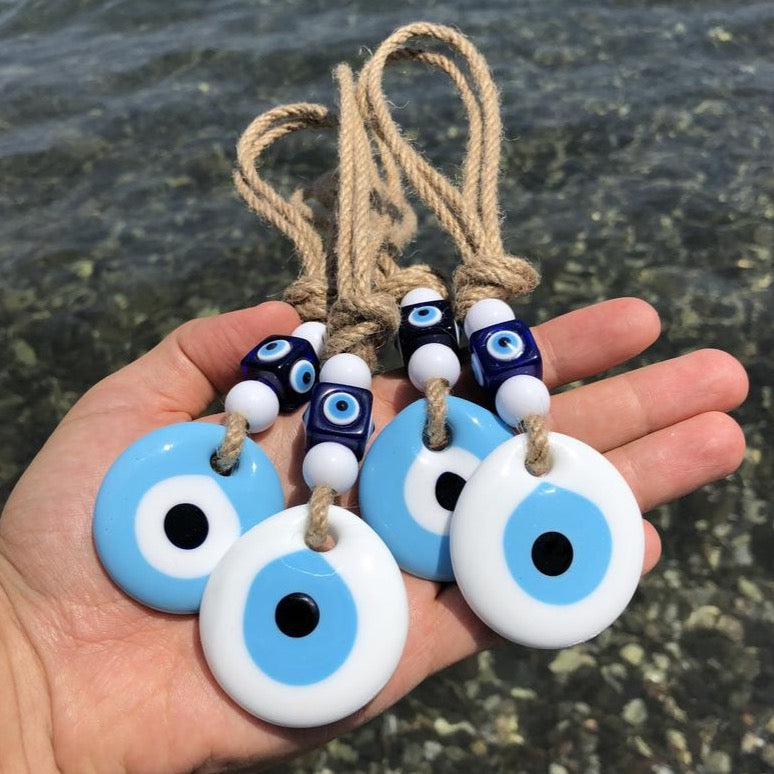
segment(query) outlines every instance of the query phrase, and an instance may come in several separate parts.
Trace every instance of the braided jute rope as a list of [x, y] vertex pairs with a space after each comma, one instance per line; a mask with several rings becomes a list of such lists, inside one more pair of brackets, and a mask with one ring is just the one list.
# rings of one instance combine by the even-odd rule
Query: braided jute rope
[[236, 466], [242, 451], [247, 434], [248, 423], [245, 417], [237, 412], [231, 412], [225, 416], [225, 437], [212, 458], [212, 465], [216, 472], [222, 475], [228, 475]]
[[260, 176], [257, 168], [261, 154], [279, 139], [291, 133], [304, 129], [336, 128], [337, 119], [326, 106], [310, 103], [297, 103], [278, 107], [255, 118], [244, 131], [237, 145], [237, 165], [233, 175], [235, 187], [250, 209], [277, 228], [294, 244], [301, 266], [300, 277], [285, 290], [284, 298], [296, 308], [302, 320], [326, 320], [328, 283], [326, 252], [323, 240], [315, 225], [312, 210], [294, 196], [287, 200]]
[[[248, 125], [237, 144], [237, 163], [233, 175], [235, 187], [248, 206], [262, 218], [277, 228], [294, 244], [301, 267], [299, 277], [285, 291], [284, 298], [295, 307], [302, 320], [326, 320], [328, 300], [327, 254], [310, 208], [296, 198], [286, 199], [261, 177], [258, 171], [260, 155], [276, 142], [289, 134], [305, 129], [331, 128], [337, 126], [337, 120], [325, 106], [308, 103], [297, 103], [276, 108], [259, 115]], [[225, 417], [226, 433], [224, 439], [213, 458], [213, 466], [217, 472], [226, 475], [237, 465], [248, 431], [248, 424], [242, 415], [230, 414]]]
[[[379, 287], [379, 279], [391, 250], [409, 237], [403, 226], [394, 227], [406, 217], [390, 215], [390, 203], [403, 212], [402, 193], [398, 196], [395, 181], [379, 174], [359, 106], [353, 73], [347, 65], [341, 64], [334, 71], [340, 101], [338, 193], [336, 249], [337, 271], [337, 297], [329, 311], [326, 356], [347, 352], [358, 355], [374, 370], [376, 366], [376, 351], [397, 332], [400, 316], [395, 297]], [[325, 486], [315, 488], [310, 499], [305, 539], [308, 546], [319, 550], [329, 539], [328, 510], [333, 500], [333, 490]]]
[[[419, 21], [398, 29], [382, 43], [362, 70], [359, 84], [367, 120], [380, 144], [388, 148], [419, 196], [454, 240], [462, 260], [453, 277], [456, 316], [461, 320], [476, 301], [488, 298], [506, 300], [529, 293], [539, 282], [539, 274], [526, 260], [506, 253], [502, 242], [498, 196], [498, 180], [502, 127], [499, 109], [499, 96], [486, 60], [469, 40], [455, 29]], [[389, 61], [414, 59], [441, 70], [449, 76], [459, 93], [468, 118], [468, 139], [461, 183], [458, 187], [430, 164], [402, 135], [392, 116], [383, 89], [383, 71]], [[548, 435], [539, 419], [525, 424], [529, 437], [528, 459], [535, 459], [534, 470], [545, 464], [540, 460], [549, 460]], [[441, 390], [433, 388], [428, 395], [428, 414], [427, 435], [446, 434], [446, 400]], [[439, 54], [409, 49], [406, 45], [415, 38], [424, 38], [447, 46], [465, 62], [470, 80], [452, 60]]]

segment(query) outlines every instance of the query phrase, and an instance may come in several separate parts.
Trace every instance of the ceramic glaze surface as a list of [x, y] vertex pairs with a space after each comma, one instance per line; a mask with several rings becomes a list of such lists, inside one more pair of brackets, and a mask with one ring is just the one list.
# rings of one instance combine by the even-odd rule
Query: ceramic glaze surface
[[345, 509], [331, 505], [328, 522], [337, 544], [327, 552], [314, 552], [303, 543], [309, 506], [301, 505], [276, 514], [242, 536], [225, 555], [208, 582], [201, 606], [200, 631], [204, 654], [215, 677], [227, 693], [247, 711], [268, 722], [290, 727], [307, 727], [327, 724], [353, 713], [377, 694], [393, 673], [402, 655], [408, 628], [408, 603], [400, 571], [386, 546], [366, 523]]
[[277, 474], [271, 462], [255, 443], [247, 438], [237, 467], [227, 476], [218, 475], [211, 467], [210, 458], [224, 438], [224, 427], [210, 423], [190, 422], [160, 428], [135, 442], [114, 462], [103, 480], [95, 504], [93, 534], [98, 555], [109, 575], [125, 592], [144, 604], [166, 612], [188, 613], [197, 611], [209, 573], [233, 542], [245, 531], [283, 507], [283, 495]]
[[561, 648], [593, 637], [613, 622], [626, 607], [637, 586], [641, 574], [644, 552], [644, 534], [641, 516], [633, 493], [613, 465], [594, 449], [573, 438], [551, 432], [552, 468], [545, 476], [534, 477], [525, 469], [526, 435], [517, 436], [503, 444], [482, 461], [462, 491], [451, 524], [451, 556], [456, 579], [468, 604], [490, 627], [509, 639], [532, 647]]
[[459, 491], [483, 458], [511, 436], [510, 432], [494, 415], [477, 405], [455, 397], [448, 397], [448, 420], [452, 439], [450, 445], [441, 451], [430, 450], [423, 444], [423, 431], [426, 418], [426, 400], [416, 401], [401, 412], [379, 433], [364, 460], [360, 476], [359, 497], [363, 517], [382, 537], [403, 569], [421, 577], [449, 582], [454, 578], [449, 551], [449, 522]]

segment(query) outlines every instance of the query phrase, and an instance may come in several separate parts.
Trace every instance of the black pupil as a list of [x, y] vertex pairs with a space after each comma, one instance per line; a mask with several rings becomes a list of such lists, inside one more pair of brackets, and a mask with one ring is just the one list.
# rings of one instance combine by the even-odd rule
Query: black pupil
[[284, 635], [291, 637], [298, 638], [307, 636], [317, 627], [320, 616], [318, 606], [312, 597], [304, 593], [296, 592], [288, 595], [281, 599], [275, 610], [275, 621], [277, 626]]
[[335, 405], [338, 411], [342, 412], [346, 411], [348, 407], [348, 403], [344, 400], [338, 400]]
[[167, 513], [164, 520], [164, 530], [169, 541], [179, 548], [189, 550], [197, 548], [205, 542], [209, 531], [208, 519], [202, 509], [192, 503], [181, 503], [172, 507]]
[[436, 481], [435, 492], [436, 499], [442, 508], [451, 511], [455, 509], [459, 497], [466, 482], [464, 478], [457, 474], [448, 471], [441, 474]]
[[428, 309], [422, 309], [417, 313], [421, 316], [427, 316], [430, 312], [430, 310]]
[[541, 573], [551, 576], [558, 576], [567, 571], [573, 560], [573, 550], [572, 545], [567, 537], [560, 533], [551, 531], [542, 534], [535, 541], [532, 548], [532, 560], [535, 566]]
[[266, 345], [266, 350], [271, 350], [276, 349], [277, 345], [278, 347], [278, 343], [279, 342], [275, 341]]
[[305, 384], [309, 384], [312, 379], [312, 375], [310, 371], [309, 372], [308, 370], [303, 373], [302, 378], [302, 382]]
[[508, 346], [510, 344], [510, 340], [506, 337], [502, 337], [499, 341], [499, 345], [504, 348]]

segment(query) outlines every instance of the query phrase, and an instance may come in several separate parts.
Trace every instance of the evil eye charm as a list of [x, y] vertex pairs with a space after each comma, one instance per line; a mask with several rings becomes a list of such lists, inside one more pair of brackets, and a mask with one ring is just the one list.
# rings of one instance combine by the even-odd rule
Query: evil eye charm
[[268, 722], [287, 727], [310, 727], [331, 723], [358, 710], [380, 691], [396, 668], [403, 651], [408, 627], [408, 604], [400, 571], [385, 545], [364, 521], [337, 505], [329, 508], [329, 523], [336, 545], [326, 552], [312, 551], [303, 541], [309, 506], [303, 505], [281, 512], [254, 527], [235, 543], [212, 574], [203, 597], [200, 616], [200, 633], [203, 650], [211, 671], [225, 691], [248, 712]]
[[319, 360], [312, 343], [303, 337], [291, 336], [270, 336], [247, 353], [240, 363], [244, 378], [264, 382], [276, 393], [282, 413], [295, 410], [309, 399], [309, 394], [319, 376]]
[[401, 306], [401, 321], [398, 331], [397, 341], [404, 363], [407, 367], [415, 351], [426, 344], [441, 344], [452, 349], [456, 355], [459, 351], [459, 338], [458, 331], [450, 303], [445, 300], [439, 299]]
[[449, 551], [449, 526], [460, 492], [483, 458], [511, 437], [511, 432], [488, 411], [470, 402], [450, 396], [447, 400], [447, 419], [452, 440], [447, 447], [438, 451], [431, 450], [422, 441], [427, 412], [425, 400], [416, 401], [399, 413], [377, 436], [362, 465], [359, 488], [359, 500], [363, 517], [376, 531], [389, 547], [401, 568], [417, 576], [438, 581], [450, 581], [454, 578]]
[[372, 431], [372, 410], [373, 396], [369, 389], [352, 385], [329, 382], [320, 382], [312, 389], [309, 405], [303, 417], [306, 433], [306, 447], [307, 451], [319, 443], [328, 442], [339, 443], [349, 448], [358, 459], [362, 458], [368, 440]]
[[238, 464], [229, 475], [219, 475], [211, 466], [211, 457], [224, 439], [224, 427], [210, 423], [190, 422], [160, 428], [132, 444], [114, 463], [103, 480], [95, 504], [93, 532], [97, 553], [108, 574], [128, 594], [149, 607], [168, 612], [181, 613], [197, 612], [209, 574], [227, 550], [243, 532], [282, 508], [284, 501], [278, 476], [271, 462], [255, 443], [246, 439]]
[[525, 374], [541, 379], [542, 375], [542, 360], [536, 343], [528, 326], [523, 321], [514, 319], [504, 321], [472, 332], [469, 341], [472, 371], [475, 379], [494, 398], [498, 388], [510, 377]]
[[526, 435], [516, 436], [498, 448], [479, 465], [460, 495], [451, 525], [451, 556], [457, 583], [468, 604], [485, 623], [509, 640], [533, 647], [562, 648], [591, 638], [615, 621], [632, 598], [642, 571], [644, 552], [644, 531], [638, 506], [632, 491], [615, 467], [593, 448], [571, 437], [551, 432], [552, 468], [545, 476], [534, 477], [525, 469]]

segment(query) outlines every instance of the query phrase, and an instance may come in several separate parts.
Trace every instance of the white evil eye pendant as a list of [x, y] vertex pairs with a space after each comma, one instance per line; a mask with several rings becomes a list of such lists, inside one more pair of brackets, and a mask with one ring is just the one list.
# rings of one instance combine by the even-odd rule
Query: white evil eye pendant
[[95, 504], [93, 531], [96, 549], [103, 566], [117, 585], [140, 602], [155, 609], [176, 613], [196, 613], [209, 574], [226, 551], [243, 532], [282, 508], [284, 500], [278, 476], [270, 460], [254, 442], [246, 438], [237, 466], [227, 475], [220, 475], [211, 467], [211, 457], [224, 439], [223, 426], [200, 422], [189, 422], [163, 427], [143, 437], [126, 449], [110, 468], [102, 482]]
[[493, 451], [478, 467], [459, 496], [451, 528], [451, 554], [456, 580], [467, 603], [486, 624], [506, 638], [531, 647], [562, 648], [589, 639], [614, 622], [631, 599], [641, 575], [644, 555], [644, 531], [639, 507], [626, 481], [609, 461], [593, 448], [569, 436], [550, 432], [549, 441], [553, 457], [551, 471], [537, 478], [525, 469], [527, 435], [516, 436]]
[[200, 614], [200, 634], [204, 655], [213, 674], [225, 691], [244, 709], [263, 720], [285, 727], [312, 727], [334, 722], [360, 709], [378, 693], [392, 675], [402, 655], [408, 628], [408, 603], [400, 571], [386, 546], [363, 520], [337, 505], [329, 508], [329, 528], [336, 545], [326, 552], [315, 552], [303, 542], [309, 507], [303, 504], [274, 515], [242, 536], [231, 548], [213, 572], [204, 592]]
[[376, 531], [389, 547], [401, 568], [417, 576], [438, 581], [452, 581], [454, 577], [449, 550], [449, 526], [459, 493], [482, 459], [513, 435], [493, 414], [476, 404], [450, 396], [447, 400], [447, 418], [451, 440], [446, 448], [435, 452], [424, 444], [423, 434], [427, 413], [425, 400], [416, 401], [399, 413], [377, 436], [366, 456], [360, 473], [359, 500], [363, 517]]

